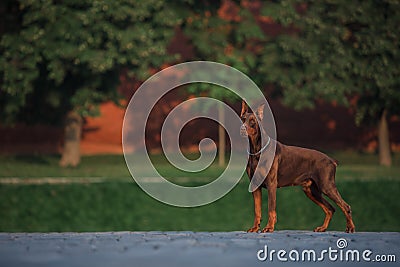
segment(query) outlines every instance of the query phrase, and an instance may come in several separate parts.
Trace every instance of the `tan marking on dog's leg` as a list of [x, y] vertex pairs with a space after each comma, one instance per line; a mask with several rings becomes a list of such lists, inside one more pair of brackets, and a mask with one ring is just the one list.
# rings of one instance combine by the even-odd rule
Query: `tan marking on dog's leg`
[[254, 191], [252, 192], [254, 203], [254, 220], [253, 227], [247, 230], [247, 232], [258, 232], [260, 228], [261, 219], [262, 213], [262, 195], [261, 186]]

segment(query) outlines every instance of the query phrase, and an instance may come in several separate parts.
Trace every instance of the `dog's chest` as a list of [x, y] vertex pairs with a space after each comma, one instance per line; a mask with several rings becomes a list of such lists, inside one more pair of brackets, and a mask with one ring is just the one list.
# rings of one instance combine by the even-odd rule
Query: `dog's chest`
[[259, 159], [258, 157], [250, 156], [248, 161], [247, 168], [247, 173], [250, 179], [251, 179], [251, 178], [254, 174], [254, 172], [258, 165]]

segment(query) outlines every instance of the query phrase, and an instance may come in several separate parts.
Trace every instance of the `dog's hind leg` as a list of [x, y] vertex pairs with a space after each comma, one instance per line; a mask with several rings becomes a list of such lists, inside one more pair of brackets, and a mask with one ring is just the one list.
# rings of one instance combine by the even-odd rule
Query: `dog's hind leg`
[[347, 204], [343, 199], [337, 189], [335, 184], [332, 184], [329, 189], [322, 191], [326, 195], [336, 203], [341, 209], [346, 217], [347, 224], [346, 227], [346, 232], [349, 233], [353, 233], [355, 230], [355, 226], [352, 219], [352, 214], [350, 205]]
[[323, 224], [320, 226], [315, 228], [313, 232], [322, 232], [326, 231], [327, 228], [335, 211], [334, 207], [326, 200], [323, 197], [321, 192], [317, 186], [312, 180], [308, 180], [307, 182], [303, 184], [303, 190], [307, 197], [310, 199], [319, 206], [321, 207], [325, 214], [325, 218]]

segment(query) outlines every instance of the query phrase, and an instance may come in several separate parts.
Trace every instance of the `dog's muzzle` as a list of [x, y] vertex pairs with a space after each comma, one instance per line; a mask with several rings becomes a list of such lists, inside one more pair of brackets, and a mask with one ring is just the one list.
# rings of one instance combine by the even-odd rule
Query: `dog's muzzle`
[[246, 137], [248, 136], [247, 129], [245, 124], [242, 124], [241, 128], [240, 126], [240, 134], [242, 137]]

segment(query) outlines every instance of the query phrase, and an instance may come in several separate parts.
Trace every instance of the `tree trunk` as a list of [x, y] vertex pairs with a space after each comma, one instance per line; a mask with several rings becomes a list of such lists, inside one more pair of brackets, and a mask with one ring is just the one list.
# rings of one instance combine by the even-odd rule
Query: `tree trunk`
[[226, 141], [225, 130], [223, 126], [220, 124], [224, 122], [224, 110], [222, 105], [220, 103], [218, 110], [218, 118], [220, 123], [218, 127], [219, 148], [219, 157], [218, 162], [219, 166], [224, 166], [225, 164], [225, 145]]
[[82, 124], [83, 122], [82, 117], [74, 111], [70, 111], [67, 115], [65, 122], [64, 135], [64, 145], [61, 159], [59, 163], [61, 167], [66, 167], [70, 166], [75, 167], [80, 163], [80, 145]]
[[388, 111], [384, 110], [379, 121], [378, 126], [378, 134], [379, 156], [379, 160], [381, 165], [386, 166], [391, 166], [392, 161], [391, 156], [390, 145], [389, 136], [389, 132], [387, 120], [387, 112]]

